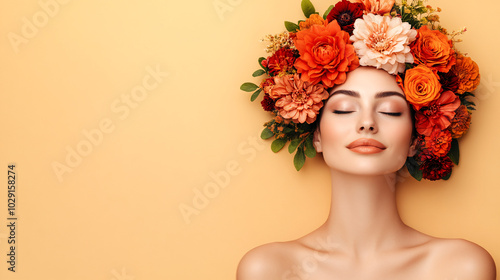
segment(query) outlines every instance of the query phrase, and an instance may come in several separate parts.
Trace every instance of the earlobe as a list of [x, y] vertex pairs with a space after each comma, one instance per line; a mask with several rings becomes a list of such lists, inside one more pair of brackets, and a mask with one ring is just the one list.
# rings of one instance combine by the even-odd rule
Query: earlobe
[[408, 152], [408, 157], [412, 157], [416, 154], [417, 150], [417, 142], [418, 142], [416, 137], [414, 137], [414, 140], [413, 138]]
[[321, 140], [321, 136], [319, 130], [320, 129], [316, 129], [313, 136], [313, 144], [316, 150], [316, 152], [321, 153], [322, 151]]

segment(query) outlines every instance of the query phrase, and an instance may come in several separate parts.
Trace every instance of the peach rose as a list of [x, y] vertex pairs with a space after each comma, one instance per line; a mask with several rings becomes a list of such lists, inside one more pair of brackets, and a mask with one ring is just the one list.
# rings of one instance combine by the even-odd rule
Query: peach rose
[[395, 0], [354, 0], [351, 2], [356, 3], [363, 3], [365, 7], [365, 11], [368, 13], [383, 15], [390, 12], [391, 11], [393, 6], [394, 6]]
[[471, 92], [475, 90], [478, 86], [480, 81], [480, 77], [478, 65], [470, 58], [462, 55], [458, 53], [456, 59], [456, 64], [450, 69], [458, 78], [459, 84], [457, 92], [459, 94], [466, 92]]
[[425, 65], [419, 65], [415, 67], [406, 71], [404, 82], [404, 91], [407, 101], [411, 103], [416, 110], [418, 110], [422, 107], [426, 105], [440, 97], [441, 85], [437, 74]]
[[437, 30], [430, 30], [426, 25], [417, 30], [418, 33], [417, 38], [411, 45], [411, 49], [415, 59], [415, 63], [425, 65], [440, 72], [448, 72], [455, 63], [455, 52], [452, 47], [452, 41], [448, 40], [447, 36]]

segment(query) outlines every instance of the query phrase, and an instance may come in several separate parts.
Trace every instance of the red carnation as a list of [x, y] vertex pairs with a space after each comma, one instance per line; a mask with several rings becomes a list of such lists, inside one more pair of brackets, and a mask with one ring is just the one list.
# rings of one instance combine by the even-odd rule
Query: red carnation
[[420, 167], [423, 173], [423, 178], [434, 181], [434, 180], [438, 180], [443, 178], [450, 174], [453, 166], [453, 162], [447, 156], [443, 156], [445, 157], [434, 158], [426, 160]]
[[330, 12], [327, 16], [327, 21], [331, 22], [335, 19], [343, 30], [349, 33], [349, 35], [352, 35], [354, 27], [354, 23], [357, 18], [361, 18], [363, 16], [363, 12], [365, 8], [363, 3], [352, 3], [346, 0], [341, 0], [343, 1], [337, 3]]
[[422, 161], [432, 158], [438, 157], [442, 157], [447, 155], [451, 148], [451, 144], [452, 138], [451, 131], [447, 130], [434, 129], [429, 136], [421, 136], [421, 140], [419, 144], [422, 151], [420, 155]]
[[264, 110], [267, 111], [273, 111], [275, 108], [275, 101], [267, 94], [265, 94], [263, 100], [262, 99], [261, 104]]
[[444, 91], [438, 99], [431, 102], [426, 106], [417, 111], [415, 116], [416, 118], [416, 128], [418, 133], [424, 135], [429, 136], [434, 128], [436, 127], [442, 130], [446, 129], [451, 123], [451, 121], [455, 115], [455, 111], [460, 105], [460, 100], [453, 92], [449, 91]]
[[270, 76], [275, 76], [281, 73], [285, 74], [291, 71], [295, 62], [296, 58], [298, 55], [297, 51], [289, 48], [282, 48], [277, 51], [270, 57], [266, 61], [266, 65], [269, 70]]

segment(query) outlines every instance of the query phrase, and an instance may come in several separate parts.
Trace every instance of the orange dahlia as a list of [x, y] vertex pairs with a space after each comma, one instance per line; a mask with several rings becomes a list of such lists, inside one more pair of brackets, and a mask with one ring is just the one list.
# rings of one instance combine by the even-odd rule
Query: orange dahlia
[[322, 17], [317, 14], [312, 14], [307, 20], [299, 23], [300, 30], [305, 30], [310, 28], [311, 26], [316, 25], [326, 25], [327, 23]]
[[346, 81], [346, 72], [351, 71], [359, 66], [359, 62], [353, 47], [349, 42], [349, 37], [348, 32], [342, 31], [336, 20], [325, 26], [321, 25], [312, 25], [309, 29], [298, 31], [294, 39], [294, 43], [301, 56], [295, 62], [295, 67], [301, 75], [302, 79], [313, 84], [321, 82], [327, 87], [332, 87], [336, 84], [340, 84]]
[[310, 124], [314, 122], [323, 104], [322, 100], [327, 99], [329, 95], [323, 85], [319, 84], [312, 84], [306, 81], [303, 81], [298, 74], [294, 74], [274, 78], [275, 83], [269, 95], [274, 99], [278, 99], [275, 104], [275, 106], [281, 116], [285, 119], [291, 120], [296, 123], [302, 123], [306, 122]]
[[467, 109], [466, 105], [462, 105], [454, 112], [456, 113], [451, 123], [450, 130], [453, 138], [458, 138], [462, 137], [469, 128], [471, 120], [471, 115]]
[[448, 39], [446, 35], [437, 30], [431, 30], [425, 25], [417, 30], [418, 34], [416, 39], [411, 46], [412, 52], [415, 59], [415, 63], [425, 65], [440, 72], [448, 72], [455, 63], [455, 52], [452, 47], [452, 41]]
[[465, 92], [471, 92], [476, 89], [480, 82], [480, 77], [478, 65], [469, 57], [466, 57], [461, 54], [457, 54], [456, 63], [451, 69], [457, 76], [459, 81], [459, 87], [457, 93], [461, 94]]

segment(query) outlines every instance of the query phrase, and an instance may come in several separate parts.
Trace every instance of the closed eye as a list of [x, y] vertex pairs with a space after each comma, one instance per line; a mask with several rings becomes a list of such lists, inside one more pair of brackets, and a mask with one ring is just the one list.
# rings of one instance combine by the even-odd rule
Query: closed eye
[[391, 116], [400, 116], [403, 114], [400, 112], [380, 112], [383, 114]]
[[355, 111], [346, 111], [338, 110], [334, 110], [333, 113], [336, 114], [348, 114], [353, 112]]

